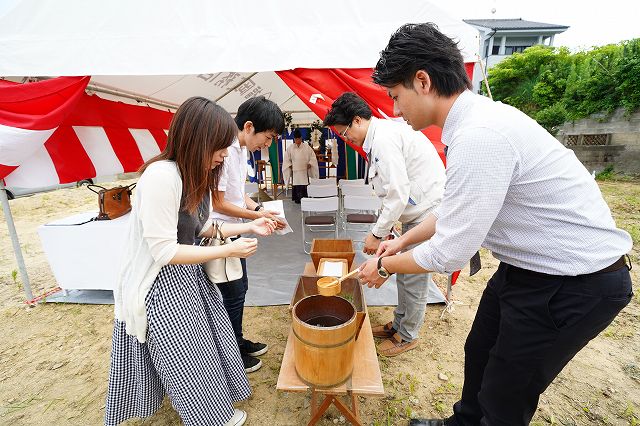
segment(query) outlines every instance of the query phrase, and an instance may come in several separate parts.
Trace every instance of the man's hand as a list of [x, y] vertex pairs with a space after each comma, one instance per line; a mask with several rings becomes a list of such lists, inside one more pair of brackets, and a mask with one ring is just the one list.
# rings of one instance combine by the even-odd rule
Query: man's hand
[[366, 254], [371, 255], [375, 254], [381, 242], [380, 240], [376, 238], [373, 234], [368, 234], [364, 241], [364, 243], [363, 252]]
[[277, 217], [277, 216], [280, 212], [276, 211], [266, 210], [260, 210], [259, 212], [258, 210], [259, 216], [260, 217], [267, 218], [275, 221], [276, 223], [276, 230], [281, 230], [285, 228], [286, 224], [282, 219]]
[[370, 288], [378, 288], [384, 284], [387, 279], [383, 278], [378, 274], [377, 264], [378, 258], [368, 260], [359, 267], [360, 271], [357, 277], [362, 281], [363, 285], [366, 285]]
[[271, 235], [276, 228], [277, 223], [274, 220], [266, 218], [260, 218], [253, 221], [250, 223], [251, 229], [254, 234], [262, 236], [266, 236]]
[[403, 247], [403, 242], [402, 244], [401, 238], [394, 238], [396, 239], [387, 240], [380, 243], [377, 249], [376, 256], [380, 257], [384, 257], [397, 254]]

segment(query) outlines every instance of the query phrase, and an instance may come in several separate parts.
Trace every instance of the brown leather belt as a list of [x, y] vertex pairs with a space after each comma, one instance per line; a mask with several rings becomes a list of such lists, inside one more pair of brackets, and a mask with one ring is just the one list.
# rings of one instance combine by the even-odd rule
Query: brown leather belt
[[627, 255], [622, 255], [618, 260], [611, 265], [593, 273], [594, 274], [610, 272], [616, 271], [622, 268], [622, 267], [626, 267], [630, 270], [631, 269], [630, 264], [627, 267], [626, 256]]

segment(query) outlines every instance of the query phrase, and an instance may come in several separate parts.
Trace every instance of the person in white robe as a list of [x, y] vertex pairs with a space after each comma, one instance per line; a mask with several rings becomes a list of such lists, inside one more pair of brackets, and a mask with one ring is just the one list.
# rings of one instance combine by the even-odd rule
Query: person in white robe
[[284, 155], [282, 169], [284, 180], [287, 185], [291, 177], [292, 179], [293, 190], [292, 199], [295, 203], [300, 204], [300, 200], [307, 196], [307, 187], [309, 184], [309, 177], [318, 178], [319, 174], [318, 164], [315, 152], [308, 144], [303, 143], [300, 131], [297, 128], [294, 132], [294, 144], [288, 147]]

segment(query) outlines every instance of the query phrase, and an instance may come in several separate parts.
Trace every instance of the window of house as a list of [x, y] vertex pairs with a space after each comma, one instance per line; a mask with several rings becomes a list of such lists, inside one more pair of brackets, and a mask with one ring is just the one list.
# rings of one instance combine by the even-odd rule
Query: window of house
[[531, 47], [528, 45], [526, 46], [506, 46], [505, 49], [505, 55], [510, 55], [514, 53], [520, 53], [522, 52], [529, 47]]

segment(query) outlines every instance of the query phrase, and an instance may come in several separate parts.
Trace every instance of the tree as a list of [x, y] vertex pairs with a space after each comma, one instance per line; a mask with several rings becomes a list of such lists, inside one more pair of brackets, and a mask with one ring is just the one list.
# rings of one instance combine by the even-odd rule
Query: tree
[[566, 48], [555, 48], [539, 45], [530, 47], [522, 53], [516, 53], [489, 70], [488, 78], [494, 99], [507, 103], [519, 109], [535, 119], [551, 133], [555, 133], [557, 127], [567, 120], [576, 120], [597, 112], [612, 113], [616, 108], [624, 107], [628, 115], [640, 108], [640, 38], [616, 44], [608, 45], [573, 54]]

